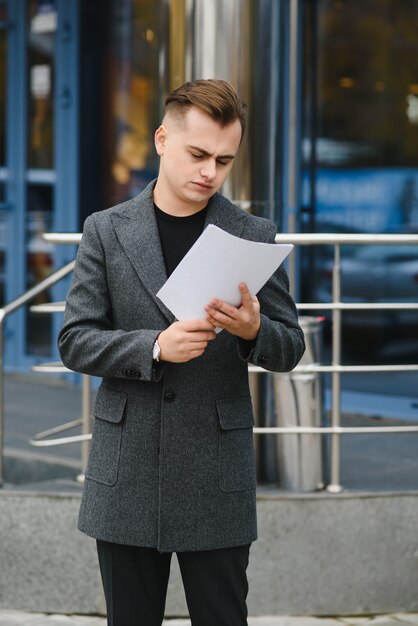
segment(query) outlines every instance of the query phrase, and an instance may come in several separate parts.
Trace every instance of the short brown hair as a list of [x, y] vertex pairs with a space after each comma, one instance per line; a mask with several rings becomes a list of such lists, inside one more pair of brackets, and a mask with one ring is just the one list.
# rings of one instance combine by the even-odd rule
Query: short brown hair
[[181, 113], [185, 112], [193, 106], [198, 108], [209, 115], [212, 119], [218, 122], [222, 126], [227, 126], [237, 120], [240, 122], [242, 131], [241, 140], [244, 135], [246, 124], [246, 115], [247, 105], [241, 100], [231, 84], [226, 81], [217, 79], [201, 79], [188, 82], [177, 88], [167, 97], [165, 104], [166, 108], [166, 112]]

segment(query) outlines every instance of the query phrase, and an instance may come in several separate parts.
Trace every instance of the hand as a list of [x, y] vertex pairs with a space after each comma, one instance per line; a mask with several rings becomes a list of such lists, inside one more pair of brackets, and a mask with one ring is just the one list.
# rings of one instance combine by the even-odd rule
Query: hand
[[202, 355], [207, 347], [208, 342], [216, 338], [213, 325], [208, 320], [194, 320], [190, 321], [177, 321], [170, 325], [167, 329], [160, 333], [158, 340], [161, 350], [160, 357], [160, 361], [164, 361], [176, 363], [184, 363]]
[[245, 340], [252, 340], [257, 337], [260, 327], [261, 322], [260, 317], [260, 305], [257, 297], [251, 295], [245, 283], [241, 283], [239, 287], [242, 298], [242, 304], [237, 308], [217, 299], [213, 299], [205, 309], [208, 315], [207, 319], [213, 326], [227, 330], [228, 332]]

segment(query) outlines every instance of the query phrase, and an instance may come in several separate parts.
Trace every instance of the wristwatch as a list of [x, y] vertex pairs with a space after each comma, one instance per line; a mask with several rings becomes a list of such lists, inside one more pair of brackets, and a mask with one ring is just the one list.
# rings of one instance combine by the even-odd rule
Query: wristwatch
[[152, 357], [154, 361], [159, 362], [160, 358], [161, 350], [158, 340], [159, 339], [156, 339], [153, 345], [153, 348]]

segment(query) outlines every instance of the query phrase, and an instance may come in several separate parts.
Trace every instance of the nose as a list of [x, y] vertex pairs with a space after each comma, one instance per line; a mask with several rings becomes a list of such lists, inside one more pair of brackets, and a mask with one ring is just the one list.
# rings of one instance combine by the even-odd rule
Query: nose
[[216, 174], [216, 163], [215, 159], [208, 159], [202, 164], [201, 171], [201, 175], [203, 178], [211, 180], [215, 178]]

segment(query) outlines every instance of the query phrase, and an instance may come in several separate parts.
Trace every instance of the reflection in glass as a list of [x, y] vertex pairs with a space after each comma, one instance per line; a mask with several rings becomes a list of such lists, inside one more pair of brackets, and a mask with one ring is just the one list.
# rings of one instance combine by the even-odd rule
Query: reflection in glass
[[[8, 212], [0, 210], [0, 308], [6, 303], [6, 279], [5, 275], [6, 269], [6, 254], [7, 234]], [[5, 192], [4, 185], [0, 184], [0, 204], [5, 201]]]
[[[43, 233], [52, 231], [52, 214], [51, 209], [53, 200], [51, 187], [42, 185], [31, 185], [28, 189], [28, 205], [29, 209], [26, 214], [26, 287], [30, 288], [48, 276], [53, 271], [53, 247], [45, 242], [42, 237]], [[51, 352], [52, 330], [52, 322], [51, 315], [47, 314], [34, 313], [27, 310], [27, 350], [28, 354], [48, 356]], [[49, 292], [42, 292], [31, 304], [41, 304], [51, 301], [51, 296]]]
[[[6, 84], [7, 52], [7, 35], [6, 30], [0, 30], [0, 166], [5, 165], [6, 134]], [[6, 21], [6, 8], [4, 4], [0, 2], [0, 21]]]
[[342, 2], [319, 0], [314, 3], [306, 2], [304, 43], [304, 130], [303, 153], [306, 170], [304, 180], [304, 205], [315, 204], [316, 222], [368, 232], [380, 232], [418, 226], [418, 38], [418, 1], [380, 0]]
[[57, 15], [55, 2], [48, 0], [30, 0], [28, 4], [28, 80], [29, 122], [28, 145], [28, 167], [52, 169], [54, 157], [53, 152], [54, 130], [54, 56], [55, 36], [57, 25]]
[[107, 112], [104, 127], [109, 156], [105, 165], [104, 180], [108, 181], [108, 187], [106, 191], [106, 204], [111, 205], [133, 196], [140, 192], [152, 178], [156, 176], [158, 163], [154, 148], [153, 137], [160, 120], [160, 94], [158, 76], [161, 0], [118, 0], [112, 2], [108, 25], [110, 58], [107, 65], [106, 100], [112, 103], [112, 109]]
[[[371, 233], [418, 232], [418, 38], [418, 0], [354, 0], [337, 2], [333, 0], [304, 0], [303, 143], [303, 172], [302, 227], [305, 231]], [[381, 255], [381, 248], [360, 251], [343, 246], [341, 250], [343, 271], [343, 298], [374, 302], [396, 299], [403, 301], [416, 301], [418, 294], [416, 259], [409, 260], [410, 248], [392, 247], [391, 256]], [[390, 354], [392, 358], [416, 358], [418, 347], [418, 313], [413, 311], [406, 316], [397, 311], [343, 314], [344, 350], [372, 361]], [[330, 298], [329, 263], [324, 249], [302, 251], [303, 299], [324, 301]], [[363, 275], [359, 270], [361, 259], [363, 263]]]

